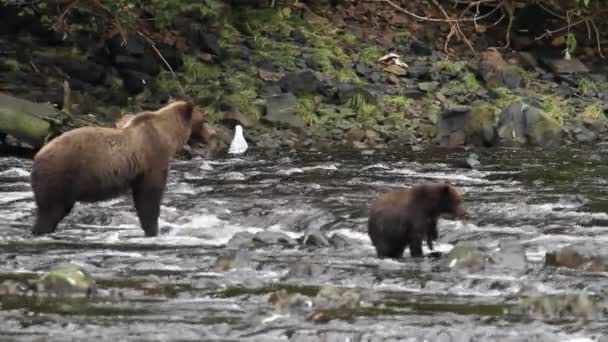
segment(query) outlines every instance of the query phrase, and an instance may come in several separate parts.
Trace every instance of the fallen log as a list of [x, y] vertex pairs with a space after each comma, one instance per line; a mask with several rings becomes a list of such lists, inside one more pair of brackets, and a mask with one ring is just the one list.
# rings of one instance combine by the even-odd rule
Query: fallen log
[[59, 116], [60, 111], [48, 104], [33, 102], [15, 97], [4, 93], [0, 93], [0, 132], [10, 135], [23, 142], [28, 144], [37, 149], [43, 146], [48, 136], [52, 133], [51, 124], [46, 118], [51, 118]]

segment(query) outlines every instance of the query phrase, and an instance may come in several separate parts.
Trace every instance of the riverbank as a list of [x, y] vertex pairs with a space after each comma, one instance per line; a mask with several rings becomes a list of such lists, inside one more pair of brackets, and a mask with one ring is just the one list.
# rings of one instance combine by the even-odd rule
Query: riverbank
[[[595, 143], [603, 140], [608, 126], [604, 113], [608, 106], [606, 74], [603, 65], [586, 49], [569, 61], [563, 60], [563, 47], [560, 42], [526, 43], [526, 37], [513, 36], [515, 49], [500, 50], [487, 48], [496, 42], [480, 39], [475, 42], [478, 54], [470, 54], [457, 43], [453, 50], [462, 58], [443, 52], [444, 27], [426, 22], [423, 27], [411, 18], [388, 12], [382, 5], [344, 3], [336, 7], [297, 8], [238, 5], [209, 6], [163, 18], [149, 10], [155, 21], [136, 30], [101, 31], [92, 26], [77, 26], [87, 21], [72, 12], [70, 29], [61, 33], [48, 30], [49, 25], [39, 13], [23, 13], [23, 8], [3, 6], [0, 11], [0, 43], [7, 48], [1, 51], [0, 91], [31, 100], [63, 105], [63, 81], [69, 81], [72, 97], [72, 112], [111, 125], [121, 114], [159, 107], [171, 97], [188, 96], [204, 109], [226, 147], [232, 136], [232, 129], [237, 122], [245, 128], [245, 135], [255, 148], [270, 149], [285, 147], [323, 148], [339, 144], [363, 150], [382, 149], [419, 149], [430, 144], [451, 147], [472, 145], [491, 146], [517, 144], [551, 147], [569, 143]], [[201, 146], [190, 149], [192, 154], [204, 154]]]

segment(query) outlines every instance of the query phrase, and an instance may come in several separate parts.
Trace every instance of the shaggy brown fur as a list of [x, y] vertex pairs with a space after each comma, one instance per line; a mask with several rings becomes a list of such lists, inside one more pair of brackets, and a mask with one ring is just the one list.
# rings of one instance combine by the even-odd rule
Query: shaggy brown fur
[[455, 188], [448, 184], [438, 184], [433, 183], [416, 185], [409, 189], [390, 192], [381, 196], [371, 204], [368, 225], [368, 233], [379, 257], [398, 258], [402, 257], [405, 247], [409, 246], [411, 257], [422, 257], [422, 241], [426, 239], [429, 248], [433, 250], [433, 241], [437, 239], [437, 221], [440, 214], [445, 213], [451, 214], [459, 218], [466, 218], [466, 213], [462, 205], [462, 198]]
[[[208, 123], [204, 115], [200, 111], [195, 108], [192, 114], [192, 131], [191, 135], [189, 139], [189, 143], [202, 142], [208, 145], [213, 146], [216, 141], [217, 137], [217, 133], [215, 129]], [[122, 128], [137, 114], [126, 114], [118, 119], [115, 123], [115, 128]]]
[[179, 101], [170, 104], [154, 112], [139, 113], [129, 120], [122, 129], [97, 127], [83, 127], [66, 132], [48, 143], [35, 156], [31, 173], [31, 182], [37, 207], [37, 216], [33, 231], [34, 236], [54, 232], [58, 224], [71, 210], [76, 202], [95, 202], [111, 199], [132, 190], [135, 208], [146, 236], [156, 236], [158, 232], [158, 217], [170, 160], [185, 143], [191, 135], [193, 106], [190, 102]]

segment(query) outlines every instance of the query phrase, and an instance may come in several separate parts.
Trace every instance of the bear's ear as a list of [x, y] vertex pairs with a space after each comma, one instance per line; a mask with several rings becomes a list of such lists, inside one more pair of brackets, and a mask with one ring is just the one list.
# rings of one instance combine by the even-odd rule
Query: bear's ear
[[449, 183], [445, 182], [441, 184], [441, 191], [443, 196], [449, 196], [451, 192], [451, 185]]
[[187, 122], [191, 121], [193, 116], [194, 106], [192, 102], [190, 101], [184, 101], [183, 104], [182, 108], [180, 108], [180, 113], [183, 119]]

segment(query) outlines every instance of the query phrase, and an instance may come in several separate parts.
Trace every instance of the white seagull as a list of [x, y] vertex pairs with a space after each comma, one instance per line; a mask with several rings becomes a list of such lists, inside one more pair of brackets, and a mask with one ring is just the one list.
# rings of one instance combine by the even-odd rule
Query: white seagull
[[229, 148], [228, 153], [231, 154], [240, 154], [244, 153], [247, 149], [248, 148], [248, 144], [243, 135], [243, 129], [241, 125], [236, 125], [235, 129], [235, 133], [232, 141]]

